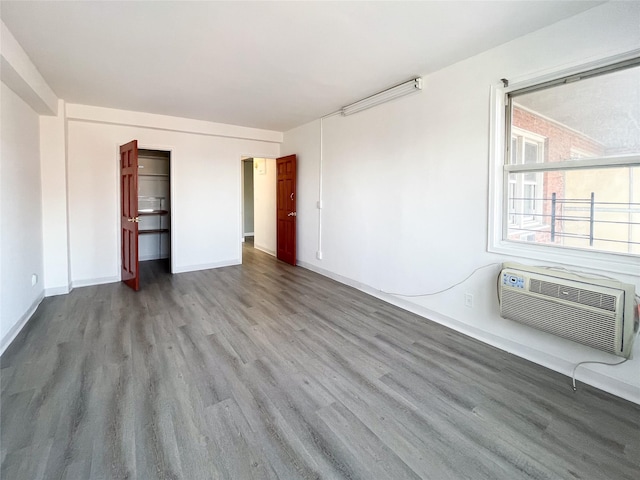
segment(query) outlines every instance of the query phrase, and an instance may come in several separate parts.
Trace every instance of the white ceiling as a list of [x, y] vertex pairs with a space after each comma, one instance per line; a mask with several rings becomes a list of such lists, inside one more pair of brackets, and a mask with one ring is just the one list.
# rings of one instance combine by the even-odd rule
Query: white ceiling
[[57, 95], [69, 102], [207, 120], [217, 122], [284, 131], [334, 111], [344, 105], [418, 75], [427, 74], [602, 3], [578, 1], [539, 1], [315, 2], [126, 2], [107, 1], [73, 2], [0, 1], [2, 19]]

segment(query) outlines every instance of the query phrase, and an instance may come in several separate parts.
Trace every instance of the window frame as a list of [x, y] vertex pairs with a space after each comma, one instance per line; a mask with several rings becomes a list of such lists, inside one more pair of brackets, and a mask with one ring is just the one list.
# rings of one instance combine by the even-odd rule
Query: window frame
[[[489, 151], [490, 156], [489, 189], [489, 213], [487, 247], [488, 252], [591, 269], [637, 276], [640, 265], [640, 259], [637, 255], [614, 252], [606, 252], [513, 240], [508, 240], [506, 235], [509, 225], [509, 212], [507, 201], [509, 184], [508, 173], [543, 172], [562, 170], [632, 166], [640, 165], [640, 154], [622, 155], [595, 158], [573, 159], [560, 162], [522, 165], [509, 165], [506, 161], [510, 149], [507, 145], [507, 121], [511, 121], [509, 107], [508, 94], [515, 92], [521, 93], [536, 90], [542, 87], [551, 86], [616, 70], [625, 65], [638, 64], [640, 60], [640, 50], [635, 50], [626, 53], [587, 63], [577, 64], [565, 69], [543, 75], [533, 75], [517, 79], [512, 84], [503, 82], [490, 87], [490, 128]], [[509, 146], [511, 142], [511, 136], [509, 131]]]

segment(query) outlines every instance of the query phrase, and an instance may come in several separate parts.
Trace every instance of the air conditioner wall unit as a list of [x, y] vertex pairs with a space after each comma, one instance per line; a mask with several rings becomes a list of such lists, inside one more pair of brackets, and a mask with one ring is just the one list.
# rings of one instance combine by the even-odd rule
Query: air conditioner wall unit
[[629, 357], [635, 333], [638, 329], [638, 314], [634, 285], [603, 278], [593, 278], [587, 275], [548, 268], [527, 266], [514, 263], [504, 263], [498, 279], [498, 293], [501, 316], [597, 349], [623, 357]]

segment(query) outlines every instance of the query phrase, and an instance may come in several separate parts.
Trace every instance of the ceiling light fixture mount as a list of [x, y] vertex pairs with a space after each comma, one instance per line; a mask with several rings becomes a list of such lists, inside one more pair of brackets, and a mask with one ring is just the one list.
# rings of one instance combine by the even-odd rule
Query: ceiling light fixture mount
[[344, 116], [350, 115], [387, 102], [403, 96], [422, 91], [423, 81], [421, 77], [417, 77], [413, 79], [380, 92], [359, 101], [346, 106], [341, 109], [340, 113]]

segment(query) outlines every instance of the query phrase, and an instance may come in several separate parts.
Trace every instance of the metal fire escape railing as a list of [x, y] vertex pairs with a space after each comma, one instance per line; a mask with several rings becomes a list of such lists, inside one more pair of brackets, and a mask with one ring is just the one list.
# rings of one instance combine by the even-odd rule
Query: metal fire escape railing
[[[527, 228], [510, 225], [510, 228], [519, 232], [540, 232], [540, 226], [550, 227], [550, 242], [555, 242], [556, 238], [561, 237], [581, 238], [589, 241], [589, 245], [593, 247], [594, 241], [601, 241], [627, 244], [632, 245], [640, 245], [640, 241], [629, 236], [628, 240], [623, 240], [612, 238], [599, 238], [595, 236], [595, 224], [608, 224], [625, 225], [630, 229], [634, 226], [640, 227], [640, 222], [632, 221], [632, 215], [640, 215], [640, 203], [628, 202], [595, 202], [595, 193], [591, 192], [590, 198], [582, 199], [570, 199], [558, 198], [557, 193], [552, 193], [551, 198], [520, 198], [510, 197], [509, 201], [538, 202], [551, 202], [549, 213], [509, 212], [509, 216], [518, 217], [532, 217], [541, 222], [539, 228]], [[565, 222], [588, 222], [589, 228], [589, 234], [571, 233], [558, 229], [557, 224]], [[597, 213], [626, 214], [630, 220], [626, 221], [596, 219]], [[564, 215], [567, 210], [573, 212], [573, 215]], [[545, 219], [549, 219], [549, 224], [544, 224]], [[588, 215], [580, 215], [581, 211]]]

